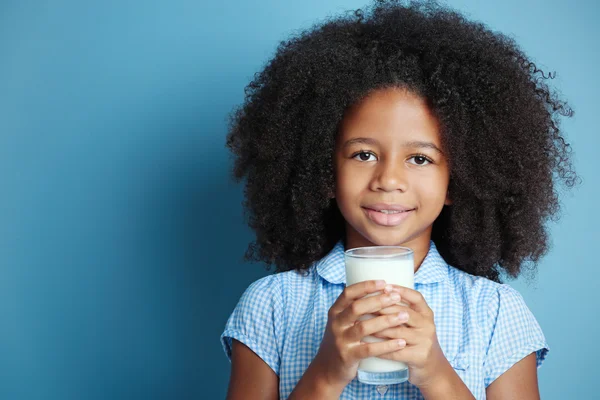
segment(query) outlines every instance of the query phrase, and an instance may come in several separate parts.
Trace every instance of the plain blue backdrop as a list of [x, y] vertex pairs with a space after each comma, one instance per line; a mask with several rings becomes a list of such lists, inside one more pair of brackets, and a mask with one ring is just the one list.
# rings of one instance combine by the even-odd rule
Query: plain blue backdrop
[[[278, 42], [328, 16], [364, 6], [366, 1], [335, 0], [194, 2], [182, 0], [156, 1], [4, 1], [0, 4], [0, 311], [0, 399], [224, 399], [230, 367], [218, 340], [226, 320], [246, 286], [267, 273], [261, 265], [241, 261], [252, 232], [243, 224], [242, 188], [229, 180], [231, 161], [224, 145], [227, 113], [243, 100], [243, 88], [273, 53]], [[449, 5], [515, 38], [539, 66], [558, 75], [553, 82], [575, 110], [575, 116], [561, 125], [575, 150], [575, 164], [584, 184], [562, 197], [562, 220], [550, 224], [553, 248], [540, 264], [538, 278], [529, 283], [523, 278], [509, 283], [520, 290], [543, 328], [551, 349], [539, 376], [542, 399], [596, 398], [599, 325], [598, 318], [598, 226], [600, 219], [596, 206], [600, 195], [598, 118], [600, 9], [597, 1], [519, 0], [502, 1], [450, 0]]]

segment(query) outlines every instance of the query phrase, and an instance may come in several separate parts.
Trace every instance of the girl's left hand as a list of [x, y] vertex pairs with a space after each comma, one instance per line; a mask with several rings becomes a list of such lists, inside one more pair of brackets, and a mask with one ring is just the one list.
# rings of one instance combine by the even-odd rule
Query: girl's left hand
[[381, 310], [378, 314], [387, 314], [403, 312], [407, 313], [406, 323], [394, 328], [389, 328], [372, 335], [376, 337], [387, 339], [402, 339], [406, 341], [406, 347], [396, 351], [377, 357], [404, 362], [409, 366], [409, 381], [421, 389], [433, 385], [437, 377], [446, 370], [449, 363], [442, 351], [437, 338], [433, 312], [427, 304], [422, 294], [417, 291], [404, 287], [393, 285], [393, 291], [400, 293], [402, 303], [408, 304], [409, 306], [396, 305]]

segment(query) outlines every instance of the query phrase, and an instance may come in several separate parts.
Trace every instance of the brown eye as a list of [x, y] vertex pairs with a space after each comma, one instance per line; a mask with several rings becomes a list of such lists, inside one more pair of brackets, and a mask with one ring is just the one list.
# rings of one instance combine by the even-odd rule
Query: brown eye
[[428, 158], [424, 156], [420, 155], [416, 155], [411, 157], [411, 159], [414, 159], [414, 164], [416, 165], [423, 166], [432, 163], [432, 161]]
[[351, 158], [353, 158], [357, 159], [357, 156], [360, 161], [370, 161], [370, 159], [368, 159], [372, 156], [375, 157], [374, 153], [368, 152], [363, 151], [356, 154]]

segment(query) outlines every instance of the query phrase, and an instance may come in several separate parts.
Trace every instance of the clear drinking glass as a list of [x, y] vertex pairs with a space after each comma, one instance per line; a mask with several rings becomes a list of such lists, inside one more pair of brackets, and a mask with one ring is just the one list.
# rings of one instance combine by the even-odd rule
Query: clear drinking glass
[[[350, 285], [367, 280], [384, 280], [389, 284], [394, 284], [414, 289], [414, 254], [410, 248], [398, 246], [374, 246], [372, 247], [361, 247], [347, 250], [344, 254], [345, 258], [346, 284]], [[386, 385], [404, 382], [408, 380], [408, 367], [404, 362], [371, 357], [360, 361], [358, 369], [358, 380], [363, 383], [377, 385]], [[362, 341], [367, 342], [377, 342], [385, 340], [367, 335]], [[359, 319], [365, 320], [376, 317], [368, 313]], [[366, 296], [373, 296], [382, 292], [377, 292]], [[398, 304], [407, 305], [401, 302]]]

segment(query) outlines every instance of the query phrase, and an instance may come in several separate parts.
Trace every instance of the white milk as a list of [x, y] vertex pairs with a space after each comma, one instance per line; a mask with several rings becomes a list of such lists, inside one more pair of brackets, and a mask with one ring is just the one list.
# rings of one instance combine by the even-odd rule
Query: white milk
[[[378, 280], [383, 279], [389, 284], [394, 284], [414, 289], [414, 262], [411, 253], [409, 258], [364, 258], [345, 256], [346, 286], [368, 280]], [[389, 372], [406, 369], [407, 365], [402, 362], [374, 357], [370, 357], [360, 361], [358, 369], [369, 372]], [[368, 336], [363, 339], [364, 342], [380, 342], [385, 340], [376, 337]], [[371, 313], [360, 318], [360, 320], [365, 320], [375, 317]], [[367, 296], [372, 296], [380, 294], [382, 292], [377, 292]]]

